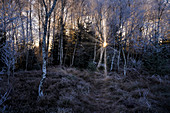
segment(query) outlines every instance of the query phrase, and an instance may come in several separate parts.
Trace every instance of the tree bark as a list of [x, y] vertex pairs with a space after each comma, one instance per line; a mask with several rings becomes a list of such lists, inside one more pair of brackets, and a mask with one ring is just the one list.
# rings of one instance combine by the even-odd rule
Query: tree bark
[[27, 35], [26, 40], [26, 44], [27, 42], [26, 47], [26, 66], [25, 70], [27, 70], [28, 66], [28, 58], [29, 54], [28, 47], [28, 36], [29, 38], [28, 31], [28, 10], [27, 12], [27, 19], [26, 32], [26, 37]]
[[38, 15], [39, 27], [39, 57], [41, 57], [41, 17], [40, 10], [41, 6], [40, 8], [40, 2], [38, 5]]
[[107, 75], [107, 52], [106, 54], [107, 51], [105, 46], [104, 51], [105, 51], [104, 56], [104, 69], [105, 67], [104, 74], [106, 78]]
[[63, 22], [64, 8], [64, 0], [61, 0], [61, 4], [62, 6], [61, 11], [61, 15], [60, 20], [61, 18], [60, 23], [60, 30], [61, 28], [60, 33], [60, 65], [64, 64], [63, 63], [63, 33], [64, 27]]
[[30, 18], [29, 16], [30, 20], [30, 32], [31, 44], [33, 44], [33, 38], [32, 25], [32, 3], [31, 2], [33, 1], [30, 0], [30, 7], [29, 5], [30, 11], [30, 16], [29, 14]]
[[[48, 56], [49, 44], [50, 32], [51, 22], [51, 18], [49, 18], [48, 25], [48, 30], [47, 41], [46, 54], [46, 62], [48, 66]], [[49, 2], [48, 6], [50, 7], [51, 3], [51, 0], [49, 0]]]
[[119, 73], [119, 69], [120, 59], [120, 53], [121, 51], [119, 50], [118, 58], [117, 65], [118, 71]]
[[43, 61], [42, 72], [43, 70], [42, 78], [41, 78], [38, 91], [39, 97], [43, 97], [44, 96], [42, 88], [43, 87], [44, 79], [45, 81], [47, 71], [46, 70], [46, 42], [47, 28], [48, 20], [51, 15], [51, 14], [53, 11], [56, 4], [57, 0], [55, 0], [53, 1], [53, 5], [49, 12], [47, 12], [47, 7], [45, 1], [43, 0], [43, 3], [45, 7], [46, 13], [45, 21], [44, 26], [43, 42], [42, 47]]
[[46, 13], [45, 25], [44, 28], [44, 32], [42, 46], [42, 50], [43, 62], [42, 69], [43, 73], [42, 78], [39, 85], [39, 95], [40, 97], [44, 96], [43, 93], [42, 86], [43, 88], [43, 83], [46, 77], [46, 35], [47, 29], [48, 17]]
[[48, 26], [48, 30], [47, 43], [46, 52], [47, 64], [48, 66], [48, 56], [49, 44], [50, 32], [51, 20], [51, 18], [49, 18]]
[[101, 65], [103, 56], [104, 48], [102, 47], [101, 49], [99, 62], [98, 63], [97, 67], [98, 69]]
[[71, 66], [73, 66], [74, 62], [75, 55], [77, 46], [78, 41], [76, 41], [73, 54], [72, 58], [72, 62]]
[[113, 69], [113, 66], [116, 53], [115, 49], [114, 52], [114, 54], [112, 58], [110, 71], [114, 70]]
[[127, 67], [126, 57], [123, 49], [122, 47], [122, 51], [124, 60], [124, 76], [126, 76], [126, 65]]

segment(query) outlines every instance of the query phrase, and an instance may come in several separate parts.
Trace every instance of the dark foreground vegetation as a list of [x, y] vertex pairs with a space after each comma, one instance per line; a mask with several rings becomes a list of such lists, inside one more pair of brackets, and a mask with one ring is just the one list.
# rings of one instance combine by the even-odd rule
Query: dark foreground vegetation
[[131, 113], [140, 112], [145, 113], [149, 112], [154, 113], [168, 113], [170, 110], [170, 39], [169, 18], [169, 0], [0, 0], [0, 112], [9, 113], [91, 113]]
[[[73, 68], [67, 68], [53, 67], [48, 69], [47, 74], [47, 78], [44, 84], [44, 97], [40, 99], [38, 96], [38, 85], [42, 75], [41, 71], [28, 71], [16, 72], [13, 77], [10, 78], [11, 84], [11, 91], [8, 98], [2, 106], [0, 106], [0, 112], [11, 113], [33, 112], [50, 113], [115, 113], [124, 112], [128, 113], [137, 112], [168, 113], [170, 110], [170, 80], [169, 76], [149, 75], [145, 73], [139, 74], [136, 70], [127, 71], [127, 75], [125, 78], [122, 74], [118, 74], [114, 72], [110, 72], [106, 78], [101, 72], [92, 72], [85, 70], [80, 70]], [[0, 79], [0, 91], [2, 95], [7, 91], [8, 87], [7, 82], [7, 77], [1, 74]]]

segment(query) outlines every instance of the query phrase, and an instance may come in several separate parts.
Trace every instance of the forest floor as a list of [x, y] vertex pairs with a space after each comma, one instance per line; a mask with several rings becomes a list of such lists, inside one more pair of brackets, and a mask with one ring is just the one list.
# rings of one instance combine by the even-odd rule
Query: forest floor
[[[45, 95], [42, 99], [38, 98], [38, 88], [39, 82], [41, 78], [41, 71], [30, 71], [16, 72], [14, 76], [10, 78], [11, 86], [11, 91], [8, 97], [8, 99], [0, 108], [0, 112], [11, 113], [25, 113], [29, 112], [44, 113], [111, 113], [128, 112], [126, 113], [139, 112], [168, 113], [170, 110], [170, 76], [168, 75], [162, 77], [158, 75], [142, 75], [134, 71], [128, 71], [126, 78], [123, 75], [112, 72], [106, 77], [100, 72], [90, 72], [86, 70], [80, 70], [73, 68], [69, 68], [51, 67], [53, 68], [48, 68], [47, 77], [44, 84], [44, 93]], [[6, 92], [8, 88], [7, 83], [6, 76], [0, 75], [0, 96]]]

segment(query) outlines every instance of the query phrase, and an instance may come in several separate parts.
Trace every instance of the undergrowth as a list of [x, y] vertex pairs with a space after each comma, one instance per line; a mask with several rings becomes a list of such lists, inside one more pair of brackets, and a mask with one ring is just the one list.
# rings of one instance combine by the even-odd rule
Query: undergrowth
[[[47, 78], [44, 84], [44, 91], [45, 95], [42, 99], [38, 99], [38, 86], [41, 76], [41, 71], [35, 71], [17, 72], [13, 78], [11, 78], [12, 83], [12, 90], [7, 101], [0, 107], [3, 112], [12, 113], [21, 112], [30, 112], [65, 113], [106, 113], [129, 112], [145, 112], [162, 113], [160, 112], [168, 113], [170, 110], [170, 79], [168, 75], [163, 77], [158, 75], [143, 75], [133, 70], [127, 70], [127, 75], [125, 78], [122, 73], [122, 75], [114, 72], [110, 72], [106, 78], [101, 73], [84, 70], [80, 70], [73, 68], [67, 68], [53, 67], [48, 69]], [[5, 92], [5, 86], [6, 82], [0, 82], [0, 92], [1, 94]], [[6, 77], [1, 77], [3, 80], [0, 81], [5, 81]]]

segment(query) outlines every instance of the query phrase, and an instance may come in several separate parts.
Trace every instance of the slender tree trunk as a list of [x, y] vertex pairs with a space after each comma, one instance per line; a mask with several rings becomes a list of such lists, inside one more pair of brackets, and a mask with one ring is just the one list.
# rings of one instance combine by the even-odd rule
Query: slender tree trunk
[[46, 52], [47, 64], [48, 66], [48, 56], [49, 44], [50, 32], [51, 20], [51, 18], [49, 18], [48, 26], [48, 30], [47, 43]]
[[27, 35], [26, 40], [26, 44], [27, 42], [26, 47], [26, 69], [24, 70], [27, 70], [28, 66], [28, 55], [29, 57], [28, 53], [29, 55], [28, 48], [28, 36], [29, 38], [28, 31], [28, 10], [27, 12], [27, 19], [26, 32], [26, 37]]
[[122, 51], [124, 60], [124, 76], [126, 76], [126, 71], [127, 63], [126, 65], [127, 61], [126, 63], [126, 57], [123, 49], [122, 47]]
[[[60, 42], [61, 44], [60, 39], [60, 34], [58, 33], [57, 35], [59, 40], [58, 43], [58, 49], [57, 53], [58, 51], [57, 55], [57, 59], [59, 64], [60, 64]], [[59, 18], [57, 24], [58, 22], [58, 28], [59, 26], [58, 30], [60, 27], [59, 28], [60, 24], [60, 19]]]
[[[60, 65], [64, 64], [63, 63], [63, 30], [61, 30], [60, 41]], [[63, 29], [62, 27], [61, 29]]]
[[121, 50], [119, 50], [118, 58], [117, 65], [118, 71], [119, 73], [119, 69], [120, 59], [120, 54]]
[[64, 0], [61, 0], [62, 7], [61, 12], [61, 16], [60, 20], [61, 18], [60, 23], [60, 28], [61, 26], [60, 30], [61, 28], [60, 35], [60, 65], [64, 64], [63, 63], [63, 33], [64, 27], [63, 23], [64, 9]]
[[49, 12], [47, 12], [47, 7], [44, 0], [43, 0], [43, 4], [44, 4], [46, 10], [46, 14], [44, 26], [44, 30], [43, 41], [42, 47], [43, 61], [42, 72], [43, 70], [42, 78], [41, 78], [38, 91], [39, 97], [43, 97], [44, 96], [42, 86], [43, 88], [43, 84], [46, 77], [46, 72], [47, 74], [46, 69], [46, 42], [47, 28], [48, 20], [55, 7], [57, 0], [55, 0], [53, 1], [53, 5]]
[[[24, 22], [22, 16], [22, 12], [21, 7], [20, 0], [18, 2], [20, 9], [19, 14], [21, 21], [22, 32], [23, 40], [23, 45], [25, 46], [25, 33]], [[24, 48], [24, 53], [25, 51], [25, 47]]]
[[73, 54], [72, 58], [72, 62], [71, 66], [73, 66], [74, 62], [75, 55], [77, 46], [78, 41], [76, 41]]
[[[10, 82], [10, 78], [11, 70], [10, 72], [11, 64], [11, 57], [12, 59], [11, 52], [11, 45], [10, 44], [11, 42], [10, 43], [6, 43], [5, 54], [5, 59], [4, 57], [7, 68], [8, 82], [8, 86]], [[11, 40], [10, 37], [11, 39], [11, 34], [9, 31], [9, 39]]]
[[57, 53], [58, 57], [57, 59], [59, 62], [60, 65], [60, 48], [61, 44], [59, 43], [61, 43], [60, 39], [60, 35], [59, 37], [58, 48], [58, 55]]
[[[48, 56], [49, 44], [50, 32], [51, 22], [51, 18], [49, 18], [48, 24], [48, 28], [47, 41], [46, 54], [46, 59], [47, 57], [46, 62], [48, 66]], [[51, 2], [51, 0], [49, 0], [48, 8], [49, 6], [50, 8]], [[50, 10], [50, 9], [49, 8], [49, 10]]]
[[38, 9], [38, 15], [39, 27], [39, 59], [41, 56], [41, 17], [40, 10], [41, 6], [40, 8], [40, 3], [37, 5], [39, 6]]
[[98, 69], [101, 65], [103, 56], [104, 48], [102, 47], [101, 49], [99, 62], [98, 63], [97, 67]]
[[14, 76], [15, 62], [15, 43], [14, 39], [15, 41], [14, 36], [15, 31], [14, 30], [14, 26], [12, 22], [12, 32], [13, 30], [12, 35], [12, 50], [13, 48], [12, 53], [12, 57], [13, 55], [12, 62], [12, 76]]
[[42, 88], [43, 87], [43, 83], [46, 77], [46, 36], [47, 28], [48, 20], [48, 16], [46, 16], [44, 30], [43, 41], [42, 46], [42, 50], [43, 62], [42, 69], [43, 73], [42, 78], [39, 85], [39, 95], [40, 97], [44, 96]]
[[104, 51], [105, 51], [104, 54], [104, 69], [105, 67], [104, 74], [106, 78], [107, 75], [107, 52], [106, 54], [107, 51], [105, 46]]
[[26, 47], [26, 63], [25, 70], [27, 70], [28, 66], [27, 68], [28, 64], [28, 10], [27, 12], [27, 25], [26, 29], [27, 39], [25, 40], [27, 40], [26, 44], [27, 42]]
[[129, 60], [130, 52], [128, 49], [127, 53], [128, 51], [127, 58], [127, 66], [129, 64]]
[[19, 47], [18, 44], [19, 46], [18, 42], [19, 44], [18, 39], [18, 30], [16, 30], [15, 35], [15, 39], [17, 47], [18, 52], [19, 51]]
[[29, 14], [30, 18], [29, 16], [30, 20], [30, 32], [31, 44], [33, 44], [33, 38], [32, 25], [32, 1], [30, 0], [30, 8], [29, 6], [30, 10], [30, 16]]
[[113, 66], [116, 53], [115, 49], [114, 52], [114, 54], [112, 58], [110, 71], [114, 70], [113, 69]]
[[[52, 46], [52, 51], [51, 58], [53, 59], [54, 53], [54, 45], [55, 41], [54, 43], [55, 39], [55, 25], [56, 23], [55, 18], [56, 20], [55, 15], [56, 17], [55, 13], [56, 14], [54, 10], [53, 15], [54, 13], [53, 18], [53, 33]], [[53, 61], [53, 60], [52, 60], [52, 61]]]
[[25, 30], [23, 22], [23, 19], [20, 11], [20, 16], [22, 29], [23, 42], [24, 47], [25, 45]]

